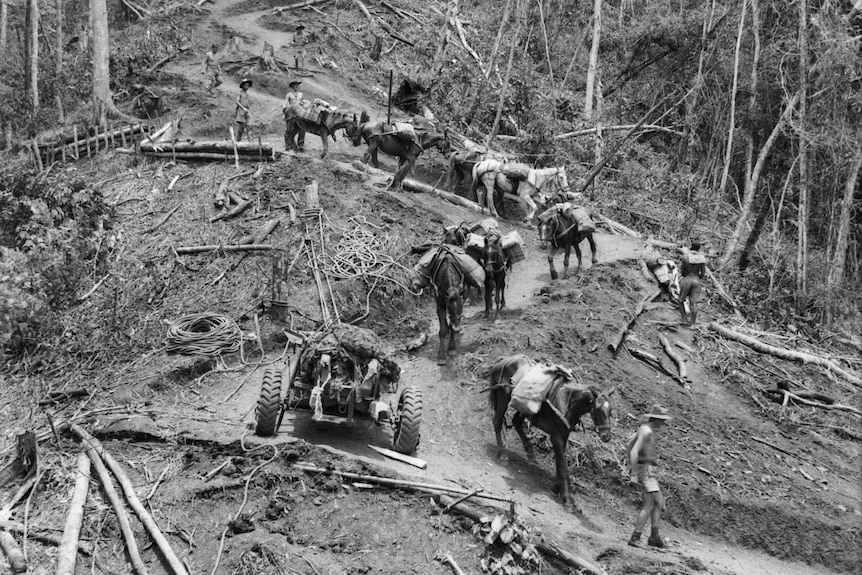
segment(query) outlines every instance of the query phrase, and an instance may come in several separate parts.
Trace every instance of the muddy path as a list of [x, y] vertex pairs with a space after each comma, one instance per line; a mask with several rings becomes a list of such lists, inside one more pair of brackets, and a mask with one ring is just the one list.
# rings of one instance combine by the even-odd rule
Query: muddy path
[[[668, 525], [665, 534], [676, 544], [670, 553], [625, 546], [638, 507], [632, 497], [618, 500], [613, 489], [596, 489], [594, 483], [573, 473], [577, 510], [569, 514], [550, 491], [554, 458], [540, 434], [532, 436], [539, 445], [537, 462], [528, 462], [513, 432], [509, 434], [509, 460], [498, 460], [480, 366], [493, 360], [492, 349], [499, 346], [517, 353], [519, 343], [542, 331], [562, 331], [566, 320], [543, 321], [539, 300], [549, 285], [558, 293], [589, 293], [596, 316], [618, 312], [602, 301], [599, 280], [624, 268], [635, 269], [643, 246], [639, 240], [602, 233], [597, 234], [599, 264], [593, 265], [586, 256], [579, 274], [551, 283], [546, 256], [537, 247], [534, 229], [501, 220], [503, 233], [517, 228], [526, 241], [526, 260], [516, 264], [507, 284], [507, 308], [496, 323], [483, 320], [484, 302], [473, 301], [467, 306], [457, 352], [452, 353], [446, 366], [436, 364], [437, 328], [433, 304], [428, 300], [420, 311], [429, 342], [414, 353], [395, 356], [403, 370], [402, 381], [422, 389], [424, 402], [421, 443], [416, 455], [429, 462], [425, 471], [382, 457], [367, 445], [387, 446], [391, 438], [387, 430], [360, 421], [350, 427], [342, 423], [312, 423], [309, 412], [288, 412], [277, 437], [272, 439], [248, 438], [253, 444], [282, 444], [299, 438], [423, 482], [450, 484], [511, 497], [516, 501], [518, 513], [557, 543], [592, 558], [608, 553], [636, 566], [639, 561], [666, 563], [688, 573], [692, 565], [705, 566], [710, 573], [778, 574], [795, 575], [830, 571], [778, 558]], [[173, 397], [175, 413], [185, 412], [166, 425], [175, 433], [228, 441], [246, 433], [253, 420], [263, 369], [250, 373], [219, 373], [208, 377], [206, 385], [190, 391], [181, 390]], [[269, 10], [237, 14], [235, 1], [217, 2], [201, 31], [213, 36], [218, 23], [243, 36], [250, 52], [259, 53], [265, 41], [278, 48], [289, 41], [290, 34], [263, 28], [258, 22]], [[369, 93], [331, 73], [303, 77], [303, 90], [309, 98], [320, 97], [341, 107], [353, 109], [380, 108]], [[606, 460], [617, 460], [617, 442], [636, 428], [636, 414], [617, 412], [615, 423], [615, 443], [603, 445], [591, 431], [572, 433], [569, 449], [599, 453]], [[258, 103], [261, 139], [281, 149], [280, 95], [253, 87], [252, 96]], [[478, 214], [422, 194], [400, 194], [398, 201], [439, 217], [445, 225], [479, 219]], [[598, 384], [611, 384], [620, 371], [600, 349], [578, 367], [587, 377], [595, 372]], [[727, 390], [703, 377], [704, 386], [698, 391], [722, 409], [732, 409]], [[228, 77], [212, 104], [229, 114], [237, 88], [235, 79]], [[347, 163], [360, 159], [364, 148], [354, 148], [342, 139], [331, 145], [332, 157]], [[307, 139], [309, 153], [288, 156], [283, 162], [316, 165], [320, 140], [313, 136]], [[180, 62], [168, 66], [175, 73], [186, 75], [190, 82], [200, 82], [200, 65]], [[674, 322], [677, 312], [666, 303], [652, 310], [658, 319]], [[432, 183], [442, 173], [439, 160], [422, 174]], [[698, 332], [681, 328], [679, 337], [692, 344]], [[706, 368], [692, 361], [690, 367], [697, 375]], [[357, 196], [368, 193], [366, 185], [351, 191]], [[712, 319], [709, 307], [702, 313], [702, 323]], [[618, 470], [605, 468], [605, 475], [619, 474]], [[394, 163], [386, 159], [383, 167], [391, 169]], [[556, 266], [560, 269], [562, 256], [557, 256]]]

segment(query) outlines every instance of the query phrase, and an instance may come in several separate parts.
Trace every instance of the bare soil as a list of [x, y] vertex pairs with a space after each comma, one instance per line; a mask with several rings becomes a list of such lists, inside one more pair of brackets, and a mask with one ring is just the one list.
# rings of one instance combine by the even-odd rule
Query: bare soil
[[[498, 322], [483, 321], [484, 304], [473, 298], [465, 309], [464, 332], [445, 366], [436, 365], [437, 321], [430, 295], [414, 296], [385, 281], [366, 302], [367, 280], [346, 280], [333, 285], [343, 318], [358, 318], [385, 339], [403, 370], [402, 380], [423, 390], [422, 440], [416, 455], [429, 463], [425, 471], [385, 458], [367, 446], [389, 446], [389, 430], [369, 423], [313, 423], [307, 411], [288, 412], [276, 438], [257, 438], [251, 431], [265, 363], [283, 367], [284, 324], [270, 320], [255, 303], [268, 297], [270, 258], [217, 254], [175, 259], [168, 246], [225, 242], [254, 230], [272, 216], [282, 221], [270, 241], [294, 254], [307, 229], [288, 221], [287, 201], [302, 211], [304, 186], [317, 179], [329, 246], [354, 226], [375, 232], [408, 268], [416, 261], [409, 248], [438, 240], [442, 226], [479, 219], [480, 215], [425, 195], [384, 191], [385, 180], [354, 169], [364, 150], [338, 137], [327, 160], [319, 160], [319, 139], [309, 135], [306, 154], [285, 154], [256, 185], [240, 180], [237, 190], [257, 197], [255, 208], [235, 222], [207, 223], [214, 184], [233, 171], [232, 165], [151, 164], [116, 154], [80, 166], [98, 180], [111, 174], [129, 174], [111, 190], [118, 199], [141, 198], [119, 207], [117, 279], [79, 308], [70, 338], [86, 338], [136, 361], [104, 373], [84, 367], [41, 383], [46, 390], [85, 384], [95, 395], [51, 410], [58, 419], [103, 406], [127, 406], [136, 416], [107, 414], [90, 423], [105, 436], [105, 447], [124, 464], [141, 497], [157, 486], [147, 505], [191, 573], [413, 574], [450, 572], [438, 559], [448, 552], [468, 574], [504, 551], [475, 535], [473, 521], [442, 512], [429, 494], [373, 486], [297, 470], [297, 461], [332, 469], [476, 489], [515, 500], [514, 510], [536, 539], [554, 543], [614, 574], [665, 573], [763, 574], [862, 573], [859, 551], [860, 517], [859, 420], [851, 414], [773, 405], [758, 391], [785, 379], [862, 407], [858, 391], [815, 367], [785, 364], [718, 337], [705, 326], [730, 314], [709, 284], [697, 327], [679, 326], [678, 313], [669, 303], [652, 304], [636, 323], [626, 344], [662, 356], [658, 333], [687, 347], [690, 390], [633, 358], [625, 349], [612, 355], [606, 344], [650, 285], [640, 272], [643, 241], [598, 232], [598, 265], [586, 258], [579, 273], [551, 282], [545, 254], [538, 250], [534, 229], [503, 220], [503, 232], [517, 228], [527, 241], [527, 260], [516, 264], [507, 287], [507, 306]], [[583, 382], [616, 389], [613, 441], [602, 444], [585, 418], [586, 431], [571, 434], [568, 451], [577, 509], [569, 514], [552, 493], [553, 455], [545, 435], [532, 431], [539, 459], [529, 463], [514, 433], [508, 433], [509, 460], [498, 461], [485, 388], [487, 368], [498, 356], [519, 353], [571, 367]], [[283, 149], [280, 109], [288, 75], [236, 70], [212, 98], [204, 92], [198, 56], [187, 56], [166, 66], [167, 95], [184, 116], [184, 136], [197, 139], [224, 138], [241, 75], [253, 77], [253, 136]], [[668, 551], [626, 546], [640, 501], [623, 459], [623, 444], [650, 405], [667, 405], [675, 420], [659, 434], [661, 481], [669, 501], [664, 534], [673, 544]], [[215, 370], [209, 361], [161, 353], [165, 323], [198, 310], [226, 313], [261, 339], [224, 358], [228, 369]], [[285, 56], [294, 14], [270, 15], [274, 3], [221, 1], [199, 22], [194, 51], [241, 34], [249, 53], [258, 55], [265, 41]], [[316, 46], [342, 66], [301, 77], [306, 98], [322, 97], [343, 109], [386, 114], [369, 81], [360, 81], [347, 56], [351, 47], [331, 32]], [[77, 442], [66, 436], [42, 444], [47, 470], [26, 517], [33, 530], [60, 529], [72, 488]], [[98, 491], [91, 488], [82, 538], [98, 551], [94, 569], [113, 573], [129, 571], [115, 519]], [[293, 329], [313, 329], [319, 316], [316, 290], [306, 264], [299, 262], [290, 295]], [[421, 157], [414, 176], [432, 185], [445, 175], [446, 160], [433, 151]], [[51, 571], [56, 550], [30, 540], [27, 547], [33, 572]], [[28, 407], [7, 387], [3, 414], [10, 422], [23, 419]], [[547, 557], [542, 567], [525, 567], [526, 572], [573, 573], [577, 570]], [[152, 237], [142, 231], [178, 203], [183, 208]], [[150, 573], [167, 572], [153, 545], [142, 545]], [[339, 26], [346, 29], [364, 22], [358, 10], [342, 10]], [[318, 14], [303, 12], [299, 20], [314, 30], [331, 29]], [[429, 343], [414, 352], [396, 351], [424, 332]], [[173, 193], [159, 192], [176, 174], [184, 176]], [[231, 463], [208, 481], [203, 477], [230, 457]], [[483, 507], [488, 516], [505, 513], [505, 507]], [[109, 326], [111, 304], [121, 319]], [[391, 173], [396, 162], [385, 158], [382, 168]], [[141, 525], [135, 525], [140, 542], [147, 542]], [[76, 572], [90, 572], [89, 559]]]

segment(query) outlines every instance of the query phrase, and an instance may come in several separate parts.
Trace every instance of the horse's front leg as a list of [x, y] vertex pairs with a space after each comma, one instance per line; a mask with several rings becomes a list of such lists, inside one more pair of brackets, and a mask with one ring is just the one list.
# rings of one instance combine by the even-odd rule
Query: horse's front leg
[[447, 315], [447, 311], [445, 305], [441, 306], [439, 302], [437, 304], [437, 312], [439, 324], [439, 345], [437, 359], [437, 363], [441, 365], [446, 363], [447, 356], [445, 346], [445, 339], [450, 330], [448, 326]]
[[522, 198], [528, 207], [528, 213], [524, 221], [531, 224], [536, 213], [538, 208], [530, 193], [523, 193]]
[[507, 460], [506, 447], [503, 435], [503, 427], [510, 397], [504, 390], [499, 388], [491, 391], [493, 400], [494, 410], [493, 422], [497, 445], [497, 458], [503, 460]]
[[320, 135], [322, 142], [322, 147], [323, 149], [321, 155], [321, 159], [325, 158], [328, 152], [328, 139], [329, 133], [325, 128]]
[[587, 239], [591, 249], [592, 258], [591, 261], [593, 265], [598, 263], [596, 252], [596, 244], [592, 232], [588, 232], [586, 235], [586, 239]]
[[563, 505], [567, 510], [571, 510], [573, 503], [571, 496], [569, 484], [569, 473], [565, 451], [568, 435], [567, 433], [562, 433], [558, 435], [552, 433], [550, 437], [554, 452], [556, 468], [556, 476], [554, 486], [554, 491], [560, 494]]
[[501, 279], [497, 276], [495, 279], [495, 288], [494, 292], [495, 304], [495, 313], [494, 318], [495, 322], [498, 319], [501, 308], [505, 303], [502, 297], [504, 286], [505, 278]]
[[572, 246], [575, 252], [576, 257], [577, 261], [577, 267], [575, 272], [576, 276], [579, 272], [582, 263], [582, 253], [579, 245], [576, 241]]
[[492, 306], [492, 301], [494, 289], [493, 276], [492, 272], [486, 271], [486, 277], [484, 285], [485, 289], [484, 300], [485, 298], [485, 306], [484, 319], [490, 319], [490, 313]]
[[486, 192], [487, 202], [490, 214], [495, 218], [499, 218], [498, 212], [496, 208], [495, 201], [495, 186], [496, 178], [490, 182], [490, 185], [486, 185]]
[[569, 260], [570, 262], [571, 245], [566, 245], [564, 251], [564, 257], [563, 264], [564, 268], [563, 275], [563, 279], [566, 279], [568, 276]]
[[484, 176], [480, 176], [478, 184], [475, 189], [477, 194], [477, 202], [480, 206], [480, 213], [484, 214], [485, 206], [485, 201], [486, 188], [484, 178]]
[[527, 454], [528, 458], [531, 462], [536, 462], [535, 453], [532, 445], [523, 428], [523, 424], [525, 420], [525, 416], [519, 412], [513, 416], [513, 426], [521, 439], [524, 449]]
[[[558, 280], [558, 275], [554, 263], [554, 257], [556, 250], [553, 246], [548, 248], [548, 255], [547, 257], [549, 265], [551, 280]], [[568, 258], [568, 251], [565, 256]], [[566, 266], [568, 261], [568, 259], [566, 259]]]

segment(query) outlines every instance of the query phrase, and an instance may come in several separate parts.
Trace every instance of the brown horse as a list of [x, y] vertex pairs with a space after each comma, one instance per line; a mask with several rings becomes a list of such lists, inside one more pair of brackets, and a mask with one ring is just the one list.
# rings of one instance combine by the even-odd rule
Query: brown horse
[[455, 193], [456, 188], [463, 183], [466, 187], [464, 194], [466, 198], [472, 200], [474, 191], [472, 177], [472, 172], [473, 168], [478, 162], [482, 160], [483, 155], [477, 150], [473, 149], [465, 149], [452, 152], [449, 157], [448, 186], [449, 193]]
[[505, 287], [507, 271], [511, 269], [511, 262], [502, 247], [500, 235], [488, 234], [485, 238], [484, 246], [481, 253], [480, 262], [485, 272], [485, 307], [484, 318], [489, 319], [492, 306], [492, 297], [495, 304], [494, 320], [497, 320], [501, 309], [505, 307]]
[[298, 142], [304, 142], [304, 134], [308, 132], [316, 134], [321, 138], [323, 148], [321, 158], [325, 157], [328, 152], [328, 138], [331, 137], [336, 142], [335, 132], [340, 129], [346, 128], [356, 122], [356, 116], [340, 112], [324, 112], [319, 123], [294, 115], [292, 108], [287, 108], [284, 112], [286, 127], [284, 136], [286, 149], [297, 151], [302, 151], [303, 146], [299, 145]]
[[557, 250], [561, 248], [564, 250], [564, 264], [563, 278], [567, 278], [570, 254], [573, 247], [576, 254], [578, 265], [575, 274], [580, 270], [582, 255], [579, 245], [580, 240], [577, 220], [566, 215], [562, 210], [553, 209], [543, 213], [539, 218], [538, 232], [540, 243], [540, 249], [548, 249], [548, 261], [552, 280], [556, 280], [558, 276], [554, 264], [554, 257]]
[[359, 146], [364, 139], [368, 147], [363, 156], [363, 162], [367, 164], [370, 160], [375, 168], [379, 167], [378, 156], [379, 151], [399, 159], [398, 166], [390, 185], [390, 189], [401, 189], [403, 179], [412, 172], [418, 157], [423, 151], [435, 146], [445, 155], [449, 153], [451, 147], [446, 133], [419, 131], [419, 145], [414, 141], [404, 141], [395, 131], [394, 126], [387, 124], [383, 121], [370, 121], [367, 113], [363, 111], [359, 121], [352, 124], [346, 128], [346, 133], [352, 141], [354, 146]]
[[[615, 390], [602, 391], [596, 387], [579, 384], [568, 377], [555, 380], [551, 390], [537, 413], [529, 418], [532, 424], [549, 435], [554, 450], [556, 473], [552, 491], [560, 494], [563, 504], [569, 509], [573, 504], [569, 484], [569, 472], [565, 451], [569, 433], [580, 423], [580, 419], [585, 413], [590, 413], [596, 430], [603, 442], [608, 442], [611, 437], [611, 417], [612, 409], [609, 397]], [[499, 358], [492, 366], [490, 372], [489, 402], [494, 412], [493, 419], [499, 458], [505, 459], [505, 447], [501, 432], [513, 389], [517, 381], [513, 382], [513, 377], [520, 369], [534, 363], [524, 354]], [[523, 423], [528, 417], [518, 412], [514, 416], [512, 422], [531, 461], [535, 460], [534, 449], [523, 429]]]
[[456, 347], [456, 336], [461, 330], [460, 324], [463, 313], [463, 295], [465, 287], [464, 275], [459, 264], [453, 255], [443, 248], [438, 251], [431, 276], [433, 289], [435, 294], [436, 308], [439, 324], [439, 345], [437, 363], [442, 365], [446, 363], [447, 353], [445, 346], [445, 341], [447, 334], [449, 337], [448, 351], [454, 351]]

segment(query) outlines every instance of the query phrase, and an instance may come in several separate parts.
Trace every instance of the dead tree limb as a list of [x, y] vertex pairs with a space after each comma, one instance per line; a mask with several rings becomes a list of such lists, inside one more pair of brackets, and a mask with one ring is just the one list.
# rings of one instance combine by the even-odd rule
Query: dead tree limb
[[240, 252], [243, 251], [259, 251], [274, 250], [279, 248], [269, 245], [264, 245], [250, 244], [248, 245], [206, 245], [179, 247], [174, 250], [179, 255], [186, 255], [203, 253], [211, 251]]
[[114, 474], [122, 488], [130, 507], [134, 510], [141, 522], [145, 527], [151, 538], [156, 544], [167, 562], [171, 572], [175, 575], [187, 575], [186, 569], [182, 562], [177, 558], [173, 550], [148, 511], [144, 507], [138, 497], [130, 480], [122, 468], [103, 447], [100, 442], [77, 424], [73, 424], [70, 429], [80, 437], [83, 443], [96, 454], [101, 457]]
[[154, 232], [168, 221], [173, 214], [183, 205], [179, 204], [173, 208], [154, 225], [143, 232], [146, 233], [150, 233]]
[[275, 219], [271, 219], [266, 222], [261, 230], [256, 234], [251, 234], [244, 236], [237, 241], [238, 245], [262, 244], [265, 239], [279, 224], [281, 220]]
[[616, 231], [625, 235], [636, 238], [641, 239], [641, 234], [601, 214], [594, 214], [599, 220], [607, 225], [611, 230]]
[[[541, 540], [535, 542], [536, 549], [544, 555], [552, 557], [561, 561], [572, 567], [583, 570], [593, 575], [608, 575], [602, 568], [583, 558], [561, 549], [555, 544], [549, 544]], [[444, 495], [434, 496], [440, 505], [448, 506], [451, 505], [451, 510], [476, 522], [480, 522], [483, 517], [487, 515], [486, 513], [463, 504], [455, 504], [453, 499]]]
[[767, 389], [761, 390], [764, 394], [773, 397], [779, 395], [783, 398], [778, 401], [784, 405], [789, 399], [797, 403], [826, 410], [836, 410], [848, 412], [862, 418], [862, 412], [854, 407], [837, 403], [830, 399], [832, 403], [816, 401], [812, 401], [787, 390], [775, 388], [776, 389]]
[[790, 361], [798, 361], [804, 363], [810, 363], [821, 366], [844, 379], [856, 387], [862, 388], [862, 379], [841, 367], [831, 360], [822, 357], [807, 353], [784, 349], [764, 343], [754, 338], [732, 330], [715, 322], [710, 322], [709, 328], [724, 337], [744, 344], [758, 352], [772, 355]]
[[607, 347], [612, 353], [616, 354], [626, 335], [631, 327], [643, 311], [646, 303], [654, 300], [661, 295], [661, 290], [654, 288], [644, 295], [641, 300], [637, 303], [631, 317], [626, 320], [625, 322], [618, 330], [608, 341]]
[[61, 543], [57, 553], [58, 557], [56, 575], [73, 575], [75, 571], [75, 565], [77, 558], [79, 537], [84, 513], [84, 505], [87, 498], [90, 476], [90, 458], [83, 452], [78, 456], [76, 481], [72, 499], [70, 503]]
[[[552, 139], [560, 140], [595, 134], [598, 128], [589, 128], [555, 135]], [[680, 136], [684, 136], [684, 133], [662, 126], [650, 124], [645, 124], [639, 127], [639, 132], [658, 131]], [[614, 126], [603, 126], [601, 129], [602, 132], [609, 131], [628, 131], [635, 127], [635, 125], [618, 125]]]
[[665, 336], [659, 333], [659, 340], [665, 352], [674, 362], [677, 366], [680, 378], [684, 380], [688, 379], [685, 360], [673, 347]]
[[279, 14], [285, 11], [305, 8], [307, 7], [311, 7], [329, 2], [330, 0], [305, 0], [305, 1], [281, 7], [277, 7], [273, 9], [273, 14]]
[[255, 170], [250, 170], [242, 173], [230, 175], [221, 182], [214, 198], [214, 202], [217, 207], [221, 207], [225, 205], [227, 199], [228, 187], [229, 182], [235, 179], [243, 177], [250, 176], [255, 174]]
[[477, 203], [452, 193], [446, 192], [424, 183], [411, 179], [404, 178], [402, 185], [405, 189], [414, 192], [419, 192], [433, 194], [453, 204], [472, 209], [481, 213], [484, 213], [483, 207]]

